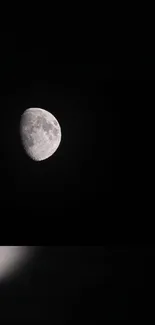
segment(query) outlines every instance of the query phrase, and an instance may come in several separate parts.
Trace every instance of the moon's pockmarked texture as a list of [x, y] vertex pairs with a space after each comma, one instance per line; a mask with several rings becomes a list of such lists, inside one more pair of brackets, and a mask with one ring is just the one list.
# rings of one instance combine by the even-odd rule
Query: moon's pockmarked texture
[[34, 160], [39, 161], [44, 160], [51, 156], [57, 149], [60, 144], [61, 138], [61, 129], [59, 124], [56, 118], [49, 112], [43, 109], [39, 108], [28, 108], [23, 114], [21, 118], [20, 128], [20, 132], [23, 145], [28, 155]]

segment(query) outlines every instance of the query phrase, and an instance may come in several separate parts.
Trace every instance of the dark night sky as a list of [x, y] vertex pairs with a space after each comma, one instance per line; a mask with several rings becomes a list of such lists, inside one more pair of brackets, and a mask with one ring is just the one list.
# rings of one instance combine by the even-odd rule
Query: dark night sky
[[[55, 225], [56, 235], [59, 239], [58, 226], [62, 222], [62, 229], [65, 229], [66, 237], [70, 237], [70, 225], [83, 235], [81, 230], [86, 226], [88, 216], [95, 214], [97, 218], [100, 212], [101, 198], [104, 193], [118, 193], [120, 186], [119, 176], [120, 156], [120, 102], [117, 81], [113, 80], [111, 73], [113, 69], [110, 64], [53, 64], [52, 49], [44, 43], [33, 44], [17, 42], [17, 38], [13, 32], [13, 37], [3, 38], [5, 45], [5, 53], [2, 53], [1, 96], [1, 116], [3, 123], [1, 130], [1, 167], [2, 201], [6, 210], [13, 211], [15, 216], [27, 215], [31, 222], [37, 217], [37, 225], [41, 220], [43, 216], [47, 221], [52, 220], [52, 225]], [[54, 155], [45, 161], [36, 163], [26, 155], [21, 144], [19, 130], [19, 126], [21, 115], [27, 107], [37, 107], [37, 106], [47, 110], [55, 115], [61, 125], [62, 133], [62, 140], [60, 146]]]
[[[50, 56], [47, 50], [40, 49], [39, 55], [36, 48], [32, 50], [22, 51], [14, 54], [14, 65], [11, 65], [2, 79], [2, 83], [3, 91], [1, 97], [3, 121], [3, 129], [1, 130], [3, 138], [2, 149], [3, 160], [2, 165], [4, 181], [4, 191], [7, 195], [12, 196], [12, 191], [21, 198], [20, 202], [21, 208], [24, 203], [21, 197], [30, 193], [34, 197], [39, 194], [44, 199], [46, 195], [54, 196], [56, 201], [61, 202], [67, 201], [71, 199], [72, 202], [95, 199], [97, 193], [104, 192], [112, 192], [119, 189], [118, 177], [114, 179], [115, 175], [114, 169], [119, 168], [120, 150], [120, 117], [118, 101], [114, 81], [109, 85], [104, 80], [104, 70], [108, 68], [104, 65], [82, 64], [54, 64], [50, 62]], [[25, 153], [20, 142], [19, 125], [21, 115], [26, 108], [34, 106], [46, 109], [55, 115], [59, 121], [62, 129], [62, 140], [60, 148], [50, 159], [35, 164]], [[114, 92], [113, 97], [110, 95]], [[7, 135], [5, 131], [7, 127]]]
[[[9, 243], [5, 238], [4, 245], [34, 245], [44, 245], [38, 255], [23, 274], [15, 281], [6, 286], [0, 286], [0, 310], [1, 324], [6, 320], [17, 324], [22, 323], [24, 318], [26, 324], [71, 324], [91, 321], [95, 324], [107, 319], [118, 320], [132, 318], [136, 310], [141, 311], [137, 301], [141, 302], [145, 279], [145, 260], [152, 266], [149, 256], [153, 256], [153, 248], [115, 244], [123, 241], [122, 237], [130, 237], [130, 225], [126, 217], [128, 208], [121, 212], [123, 187], [121, 174], [124, 169], [120, 165], [120, 111], [129, 116], [133, 102], [137, 104], [136, 91], [140, 95], [142, 82], [137, 80], [145, 78], [143, 69], [140, 74], [135, 68], [111, 64], [84, 64], [54, 63], [50, 46], [45, 39], [33, 42], [17, 37], [16, 33], [6, 33], [1, 34], [1, 46], [4, 50], [1, 54], [0, 96], [1, 106], [1, 123], [0, 136], [1, 145], [0, 158], [1, 211], [2, 221], [8, 223], [14, 239]], [[61, 125], [62, 133], [61, 145], [53, 156], [42, 162], [34, 162], [25, 153], [20, 142], [19, 127], [20, 118], [25, 109], [34, 106], [46, 109], [55, 115]], [[149, 293], [150, 281], [146, 287]], [[124, 123], [129, 122], [126, 116]]]

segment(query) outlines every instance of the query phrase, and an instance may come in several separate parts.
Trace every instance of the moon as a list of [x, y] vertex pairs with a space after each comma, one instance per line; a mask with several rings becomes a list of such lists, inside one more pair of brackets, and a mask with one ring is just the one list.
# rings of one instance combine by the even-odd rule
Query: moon
[[58, 148], [60, 144], [61, 140], [61, 129], [60, 125], [54, 115], [47, 111], [41, 108], [33, 107], [25, 110], [21, 117], [20, 126], [20, 133], [23, 146], [25, 150], [29, 157], [36, 161], [41, 161], [46, 159], [53, 155]]

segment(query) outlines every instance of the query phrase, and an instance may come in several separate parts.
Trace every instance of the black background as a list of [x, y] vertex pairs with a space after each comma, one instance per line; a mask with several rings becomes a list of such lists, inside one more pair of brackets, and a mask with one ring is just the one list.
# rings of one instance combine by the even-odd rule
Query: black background
[[[1, 41], [4, 50], [1, 54], [1, 117], [2, 121], [1, 134], [1, 202], [6, 215], [14, 214], [13, 227], [23, 229], [20, 233], [22, 240], [27, 239], [27, 232], [30, 240], [34, 238], [34, 234], [39, 238], [53, 238], [54, 243], [62, 241], [68, 244], [75, 240], [80, 238], [82, 244], [87, 232], [90, 237], [102, 230], [103, 202], [107, 202], [106, 196], [111, 194], [115, 197], [119, 195], [121, 185], [120, 174], [120, 109], [123, 100], [120, 94], [120, 85], [116, 77], [115, 68], [109, 64], [91, 64], [53, 63], [52, 49], [40, 35], [39, 41], [24, 38], [20, 39], [15, 33], [2, 33]], [[60, 124], [62, 132], [62, 140], [60, 146], [53, 156], [41, 162], [35, 162], [29, 158], [23, 149], [20, 138], [19, 125], [21, 116], [27, 107], [42, 107], [55, 115]]]
[[[1, 146], [0, 159], [1, 203], [1, 229], [9, 229], [2, 240], [4, 245], [19, 245], [35, 244], [42, 245], [37, 256], [17, 279], [6, 285], [0, 285], [0, 306], [2, 322], [7, 321], [19, 323], [66, 324], [92, 321], [96, 323], [102, 320], [125, 320], [136, 317], [149, 318], [149, 311], [141, 308], [145, 291], [149, 297], [153, 276], [149, 279], [150, 271], [153, 267], [154, 246], [119, 244], [123, 237], [130, 237], [129, 205], [125, 205], [123, 197], [124, 187], [121, 174], [124, 173], [123, 181], [127, 178], [123, 163], [120, 168], [120, 110], [124, 113], [124, 127], [133, 113], [133, 101], [137, 105], [148, 67], [141, 69], [123, 64], [55, 63], [52, 54], [53, 50], [42, 35], [31, 40], [13, 33], [1, 33], [1, 85], [0, 91], [1, 111], [1, 123], [0, 136]], [[20, 141], [19, 126], [21, 115], [26, 108], [34, 106], [44, 108], [54, 114], [60, 123], [62, 131], [62, 140], [60, 146], [53, 156], [42, 162], [34, 162], [25, 153]], [[122, 157], [124, 161], [126, 166], [126, 157]], [[126, 144], [123, 140], [124, 150]]]

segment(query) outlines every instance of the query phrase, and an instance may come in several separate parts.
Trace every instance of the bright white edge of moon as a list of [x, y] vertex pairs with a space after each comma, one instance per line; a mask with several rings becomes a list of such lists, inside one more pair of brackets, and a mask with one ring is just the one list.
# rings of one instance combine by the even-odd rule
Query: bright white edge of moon
[[30, 149], [24, 146], [27, 153], [33, 160], [38, 161], [44, 160], [48, 158], [53, 155], [58, 148], [60, 144], [62, 135], [61, 130], [60, 124], [59, 123], [55, 116], [50, 112], [44, 109], [37, 107], [29, 107], [31, 108], [27, 108], [23, 113], [21, 117], [21, 120], [20, 131], [22, 135], [22, 120], [24, 117], [24, 115], [30, 113], [28, 112], [35, 113], [42, 113], [42, 116], [46, 118], [47, 120], [47, 122], [51, 122], [54, 123], [59, 133], [53, 144], [53, 148], [51, 150], [50, 145], [50, 143], [46, 143], [50, 146], [46, 149], [46, 155], [45, 153], [43, 157], [42, 155], [43, 147], [47, 144], [43, 144], [41, 150], [40, 157], [36, 157], [38, 156], [39, 149], [37, 146], [37, 145]]
[[12, 277], [17, 275], [30, 261], [34, 256], [36, 251], [36, 247], [22, 246], [0, 246], [0, 283], [2, 283], [7, 280], [11, 279]]

